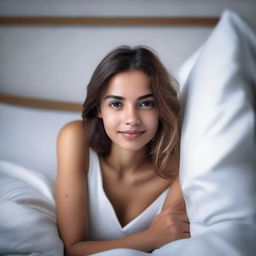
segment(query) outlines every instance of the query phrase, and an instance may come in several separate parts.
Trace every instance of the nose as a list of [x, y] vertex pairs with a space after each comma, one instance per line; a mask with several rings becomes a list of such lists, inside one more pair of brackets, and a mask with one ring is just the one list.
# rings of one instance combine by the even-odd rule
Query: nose
[[126, 125], [135, 126], [135, 125], [139, 125], [140, 123], [140, 119], [139, 114], [137, 109], [133, 107], [129, 107], [131, 108], [127, 108], [127, 110], [125, 112], [125, 118], [124, 120]]

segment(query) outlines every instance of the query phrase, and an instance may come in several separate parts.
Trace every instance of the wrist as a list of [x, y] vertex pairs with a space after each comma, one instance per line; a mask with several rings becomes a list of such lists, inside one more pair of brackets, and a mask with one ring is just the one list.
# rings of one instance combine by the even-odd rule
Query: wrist
[[153, 229], [150, 227], [144, 231], [142, 232], [145, 232], [145, 236], [147, 240], [151, 246], [152, 248], [149, 250], [153, 250], [159, 247], [159, 242], [158, 244], [157, 236]]
[[129, 248], [146, 252], [149, 252], [157, 248], [156, 245], [155, 237], [151, 229], [147, 229], [120, 239], [119, 240], [119, 244], [120, 244], [122, 248]]

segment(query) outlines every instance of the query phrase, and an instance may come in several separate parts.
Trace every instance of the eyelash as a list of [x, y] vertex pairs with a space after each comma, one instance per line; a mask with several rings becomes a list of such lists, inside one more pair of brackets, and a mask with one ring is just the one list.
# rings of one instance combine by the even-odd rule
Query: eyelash
[[154, 101], [145, 101], [139, 104], [141, 105], [147, 103], [147, 106], [144, 107], [154, 107], [155, 105], [154, 106]]
[[120, 108], [120, 105], [123, 105], [119, 102], [118, 102], [114, 101], [116, 102], [112, 102], [108, 105], [113, 108], [118, 108], [117, 106], [113, 106], [113, 104], [119, 104], [119, 106]]
[[[146, 101], [139, 103], [139, 107], [141, 106], [143, 108], [153, 108], [155, 106], [154, 101]], [[112, 102], [108, 105], [111, 107], [115, 109], [120, 108], [123, 106], [121, 102], [115, 101], [113, 102]], [[142, 104], [146, 104], [144, 103], [148, 104], [146, 106], [142, 106]], [[114, 106], [114, 104], [117, 105], [118, 103], [118, 106]]]

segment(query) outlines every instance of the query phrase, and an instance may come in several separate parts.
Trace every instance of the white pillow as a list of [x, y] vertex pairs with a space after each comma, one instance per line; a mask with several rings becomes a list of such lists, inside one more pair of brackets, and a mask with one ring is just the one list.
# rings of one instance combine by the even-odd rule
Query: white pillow
[[[220, 235], [227, 236], [227, 240], [236, 241], [248, 241], [247, 250], [243, 255], [256, 255], [256, 246], [247, 232], [246, 227], [253, 228], [256, 239], [256, 119], [255, 115], [256, 103], [256, 36], [254, 32], [240, 17], [231, 11], [226, 11], [222, 16], [221, 20], [199, 52], [197, 58], [187, 62], [183, 68], [183, 74], [192, 67], [186, 81], [182, 86], [180, 97], [182, 103], [184, 116], [182, 129], [180, 178], [191, 223], [191, 233], [193, 237], [204, 233], [218, 230]], [[239, 231], [240, 224], [244, 228], [239, 232], [229, 232], [233, 230]], [[242, 246], [237, 243], [238, 249]], [[194, 61], [194, 66], [190, 64]]]
[[16, 106], [0, 103], [0, 139], [1, 143], [0, 150], [0, 158], [8, 161], [15, 162], [31, 169], [42, 172], [53, 181], [55, 180], [56, 172], [56, 137], [61, 127], [68, 122], [75, 119], [81, 119], [80, 113], [29, 108]]
[[59, 237], [56, 224], [55, 207], [55, 203], [53, 195], [53, 189], [43, 174], [37, 172], [12, 163], [0, 160], [0, 247], [0, 255], [38, 255], [63, 256], [63, 244]]

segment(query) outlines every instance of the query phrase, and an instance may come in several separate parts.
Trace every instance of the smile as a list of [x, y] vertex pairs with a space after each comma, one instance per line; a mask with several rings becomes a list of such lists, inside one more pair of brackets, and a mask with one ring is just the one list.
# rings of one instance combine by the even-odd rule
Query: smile
[[135, 139], [141, 136], [145, 131], [131, 130], [127, 130], [129, 131], [122, 131], [118, 132], [122, 134], [121, 135], [128, 139]]

